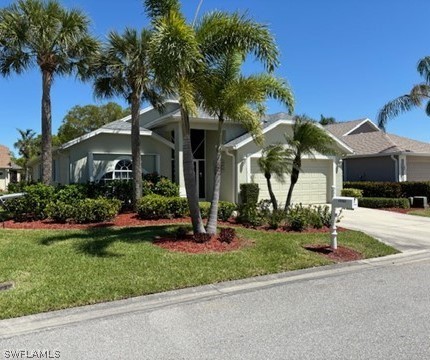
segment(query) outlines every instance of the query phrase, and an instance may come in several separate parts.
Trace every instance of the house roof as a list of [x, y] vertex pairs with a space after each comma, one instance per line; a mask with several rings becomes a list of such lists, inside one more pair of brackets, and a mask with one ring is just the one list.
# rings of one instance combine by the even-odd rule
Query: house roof
[[6, 146], [0, 145], [0, 168], [10, 168], [11, 162], [9, 149]]
[[[294, 117], [284, 112], [277, 113], [265, 116], [262, 121], [262, 130], [263, 134], [269, 131], [277, 126], [281, 124], [294, 124]], [[246, 133], [232, 140], [224, 145], [224, 147], [229, 148], [237, 149], [249, 142], [252, 141], [252, 137], [250, 133]], [[335, 136], [332, 136], [333, 138], [340, 146], [344, 150], [350, 153], [354, 151], [342, 140]], [[317, 126], [321, 126], [318, 123]], [[332, 134], [329, 132], [330, 136]]]
[[[392, 134], [388, 134], [381, 130], [369, 119], [361, 119], [357, 120], [327, 125], [324, 127], [334, 135], [340, 138], [355, 151], [353, 156], [374, 155], [378, 154], [385, 155], [383, 154], [414, 153], [426, 153], [430, 154], [430, 144]], [[358, 129], [364, 124], [372, 126], [372, 131], [369, 131], [361, 133], [349, 134], [353, 131]]]
[[326, 125], [323, 127], [328, 130], [334, 135], [338, 137], [340, 137], [348, 135], [353, 131], [357, 129], [361, 126], [367, 123], [373, 124], [375, 132], [379, 130], [377, 126], [371, 122], [371, 120], [367, 118], [361, 118], [363, 119], [359, 119], [351, 121], [342, 122]]

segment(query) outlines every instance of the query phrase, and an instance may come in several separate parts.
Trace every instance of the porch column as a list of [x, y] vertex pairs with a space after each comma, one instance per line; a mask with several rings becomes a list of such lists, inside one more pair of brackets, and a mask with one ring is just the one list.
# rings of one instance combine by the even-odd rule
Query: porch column
[[399, 181], [402, 182], [407, 181], [407, 159], [406, 155], [399, 155]]
[[92, 152], [88, 152], [87, 156], [87, 160], [88, 178], [89, 182], [94, 182], [94, 157]]
[[175, 161], [176, 173], [176, 181], [179, 186], [179, 195], [182, 197], [186, 197], [186, 192], [184, 176], [183, 171], [183, 141], [182, 126], [180, 125], [175, 128], [175, 153], [176, 157]]

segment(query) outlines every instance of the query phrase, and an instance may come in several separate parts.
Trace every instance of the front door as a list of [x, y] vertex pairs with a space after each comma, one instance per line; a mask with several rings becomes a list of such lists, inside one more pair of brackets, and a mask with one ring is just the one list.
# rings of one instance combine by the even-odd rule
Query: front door
[[198, 160], [194, 160], [194, 170], [196, 178], [197, 194], [198, 192], [199, 199], [204, 199], [206, 198], [206, 194], [205, 190], [206, 186], [205, 181], [205, 160], [201, 159], [196, 159]]

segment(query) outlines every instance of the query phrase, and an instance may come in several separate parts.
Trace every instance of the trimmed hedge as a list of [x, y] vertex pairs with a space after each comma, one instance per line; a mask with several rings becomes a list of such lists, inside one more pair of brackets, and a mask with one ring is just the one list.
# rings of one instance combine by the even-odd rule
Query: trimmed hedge
[[341, 196], [352, 197], [359, 198], [363, 197], [363, 190], [359, 189], [351, 188], [346, 188], [341, 190]]
[[51, 202], [46, 208], [46, 212], [49, 218], [50, 218], [57, 222], [92, 223], [108, 221], [113, 219], [118, 213], [121, 207], [121, 200], [116, 199], [97, 198], [99, 199], [85, 199], [77, 201], [72, 205], [59, 201]]
[[349, 188], [359, 189], [363, 191], [363, 197], [367, 197], [392, 198], [398, 198], [402, 197], [402, 192], [401, 183], [397, 182], [374, 182], [365, 181], [361, 182], [344, 182], [343, 186], [344, 189]]
[[373, 208], [401, 208], [406, 209], [410, 208], [410, 204], [408, 199], [404, 198], [367, 198], [363, 197], [365, 198], [359, 198], [358, 201], [358, 206], [360, 207]]
[[397, 198], [406, 198], [416, 196], [426, 196], [430, 201], [430, 181], [399, 182], [375, 182], [363, 181], [361, 182], [343, 182], [344, 189], [351, 188], [359, 189], [363, 190], [363, 197]]

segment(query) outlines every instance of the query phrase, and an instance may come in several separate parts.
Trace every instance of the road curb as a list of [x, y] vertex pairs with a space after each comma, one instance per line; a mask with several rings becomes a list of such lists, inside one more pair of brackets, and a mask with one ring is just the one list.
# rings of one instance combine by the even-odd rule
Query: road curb
[[61, 310], [4, 320], [0, 320], [0, 339], [5, 339], [38, 331], [42, 331], [91, 320], [95, 320], [137, 312], [150, 312], [161, 308], [200, 301], [205, 301], [224, 296], [230, 296], [241, 293], [255, 291], [285, 284], [338, 276], [357, 271], [365, 271], [388, 266], [395, 266], [422, 261], [430, 260], [430, 251], [424, 250], [402, 252], [401, 253], [380, 258], [376, 258], [293, 271], [213, 284], [149, 295], [142, 296], [121, 300]]

